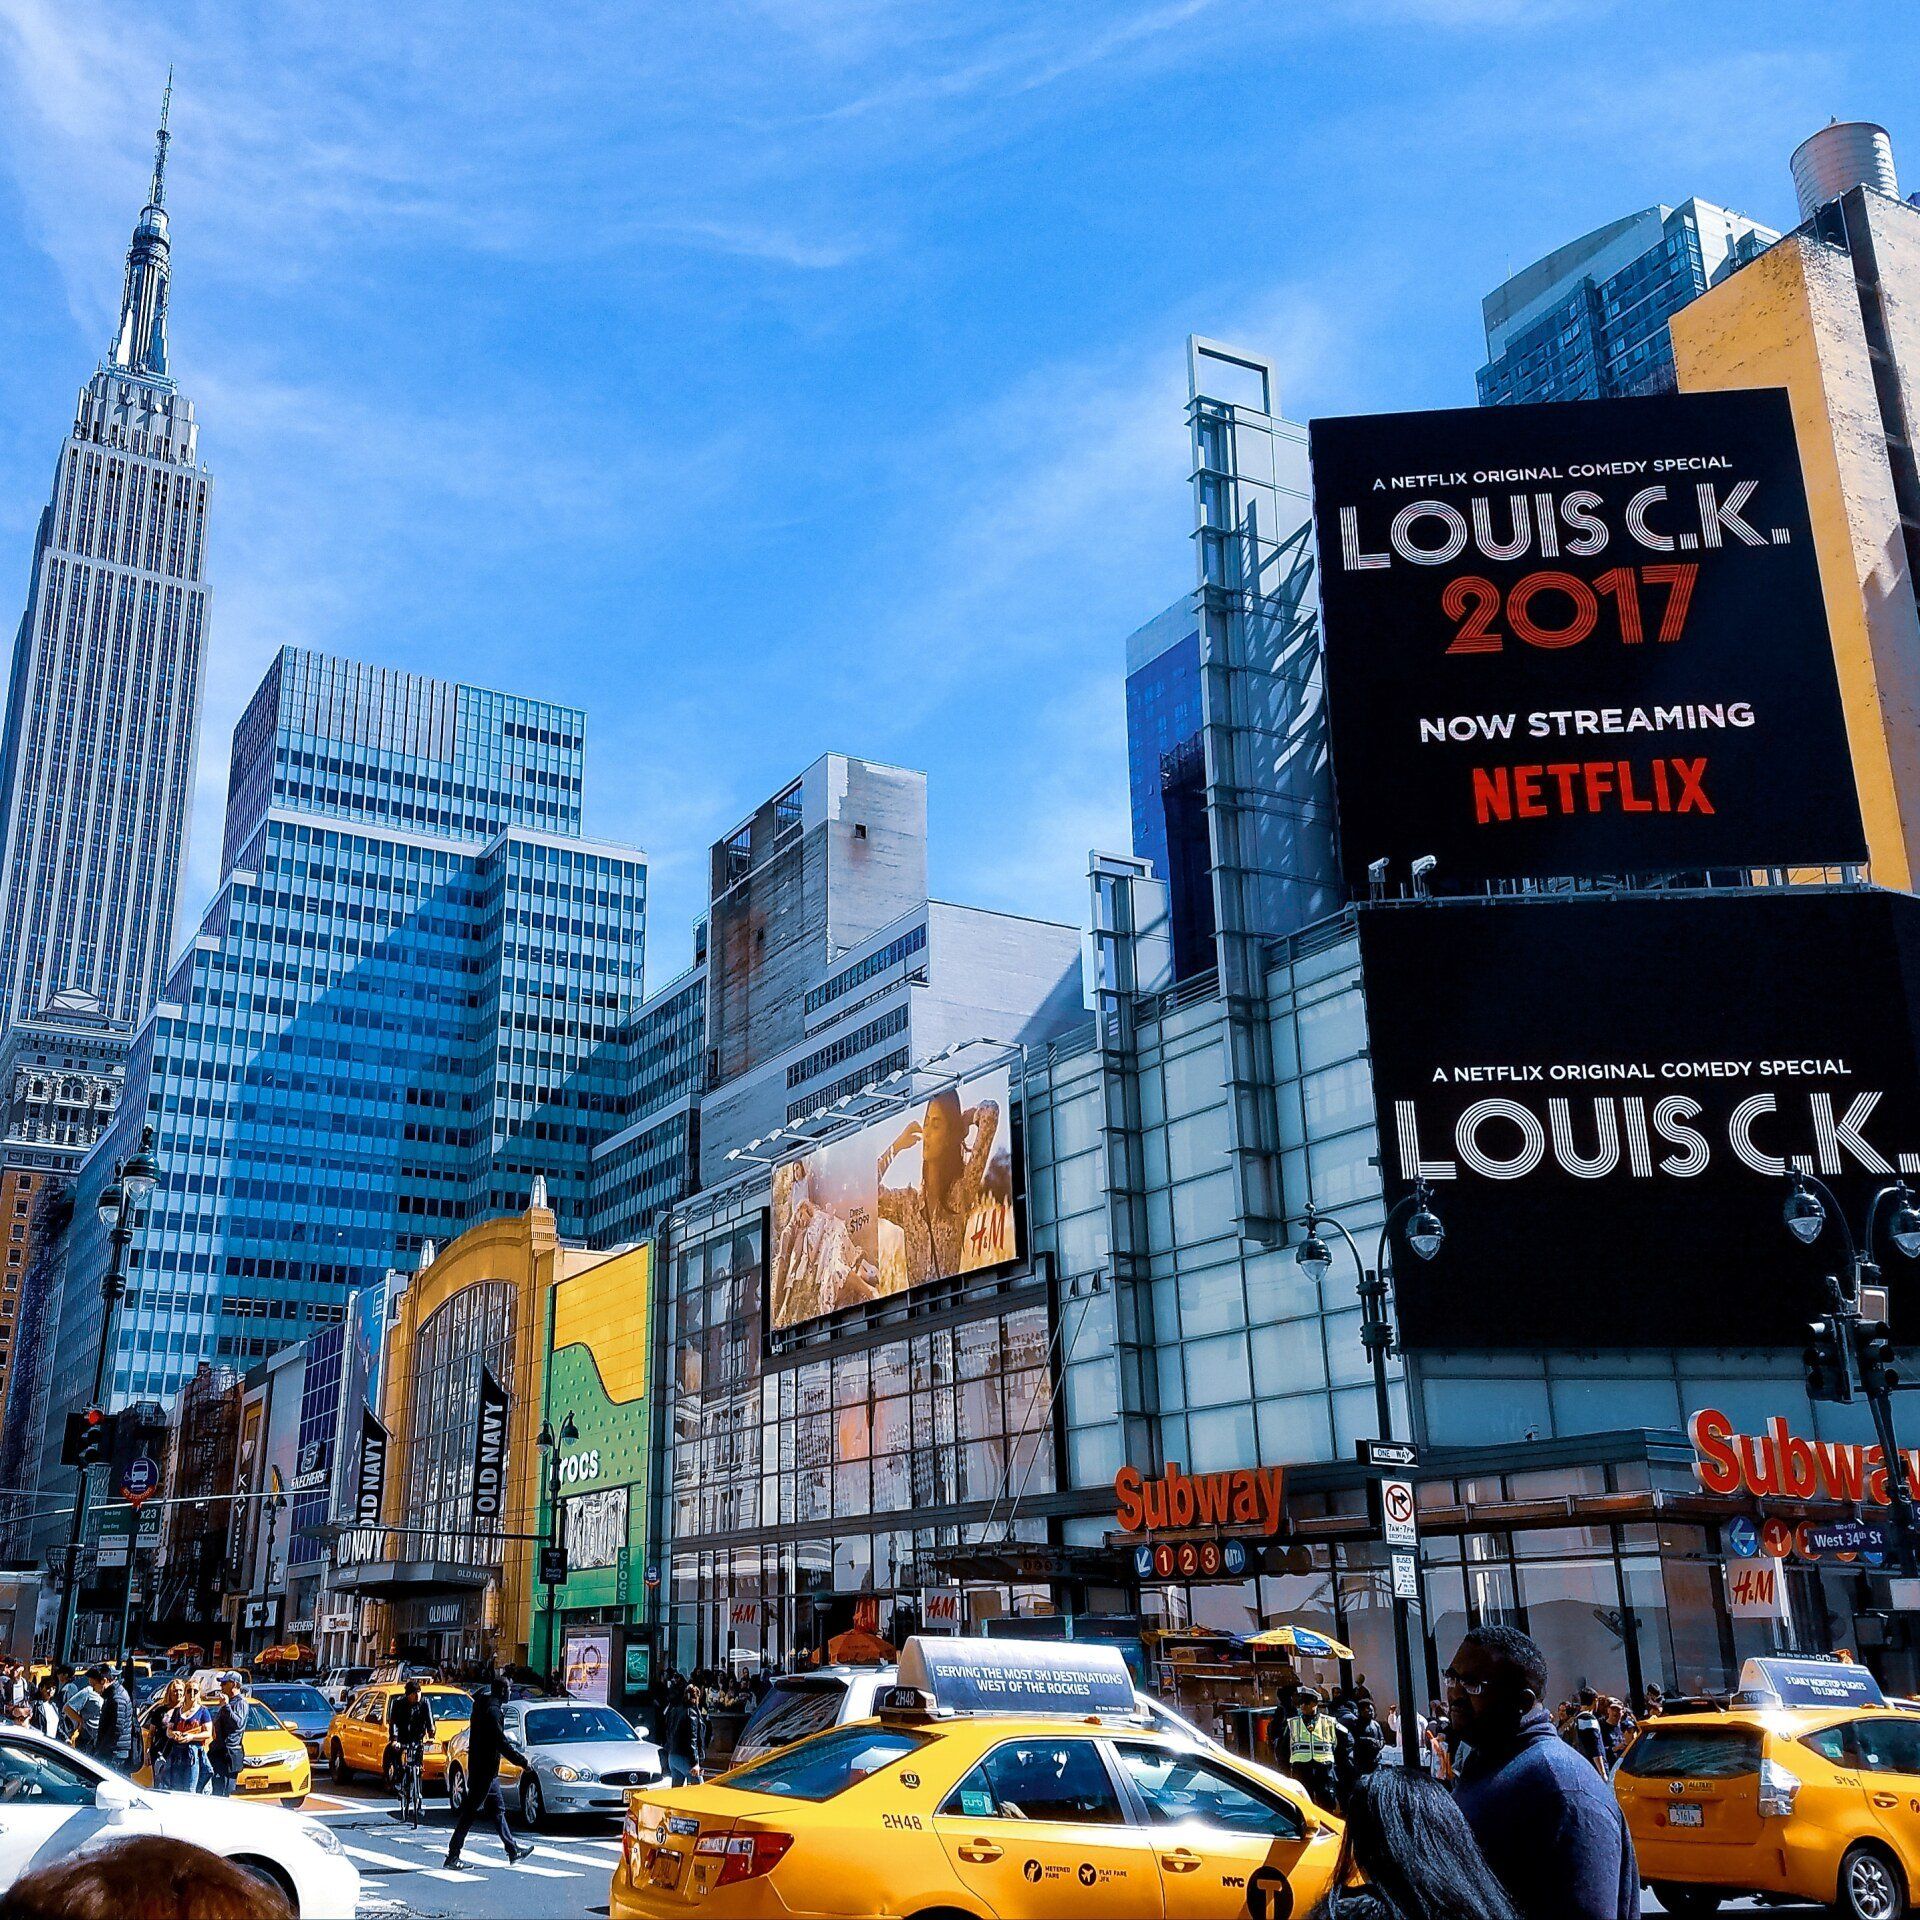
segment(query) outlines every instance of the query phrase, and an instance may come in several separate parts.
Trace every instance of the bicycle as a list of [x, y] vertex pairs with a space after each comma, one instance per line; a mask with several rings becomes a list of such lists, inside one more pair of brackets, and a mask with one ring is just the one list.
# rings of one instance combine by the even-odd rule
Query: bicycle
[[410, 1742], [402, 1750], [396, 1773], [396, 1784], [399, 1801], [399, 1813], [411, 1824], [419, 1827], [424, 1821], [425, 1809], [422, 1785], [423, 1773], [423, 1749], [419, 1742]]

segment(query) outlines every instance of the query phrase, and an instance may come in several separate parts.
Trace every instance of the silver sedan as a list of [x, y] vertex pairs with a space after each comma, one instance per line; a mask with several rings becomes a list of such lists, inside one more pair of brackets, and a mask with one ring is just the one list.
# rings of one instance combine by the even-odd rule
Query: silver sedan
[[[613, 1709], [583, 1700], [512, 1700], [502, 1711], [507, 1740], [527, 1754], [531, 1766], [523, 1771], [508, 1761], [500, 1771], [503, 1791], [518, 1793], [523, 1822], [536, 1828], [552, 1817], [589, 1814], [624, 1815], [627, 1788], [651, 1785], [665, 1778], [661, 1749]], [[467, 1734], [464, 1730], [452, 1741], [446, 1782], [450, 1801], [457, 1810], [467, 1790]]]

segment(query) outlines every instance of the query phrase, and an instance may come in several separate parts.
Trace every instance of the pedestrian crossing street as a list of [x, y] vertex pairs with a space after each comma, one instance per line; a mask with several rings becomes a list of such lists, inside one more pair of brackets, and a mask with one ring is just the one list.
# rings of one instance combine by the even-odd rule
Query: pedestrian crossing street
[[392, 1831], [377, 1831], [362, 1837], [340, 1835], [348, 1856], [357, 1864], [372, 1893], [382, 1891], [389, 1876], [421, 1877], [456, 1884], [473, 1884], [494, 1875], [553, 1880], [592, 1880], [605, 1884], [620, 1859], [619, 1839], [582, 1838], [570, 1835], [560, 1840], [534, 1839], [535, 1857], [516, 1865], [509, 1863], [497, 1840], [471, 1834], [463, 1847], [460, 1868], [448, 1869], [443, 1864], [451, 1831], [445, 1826], [414, 1829], [396, 1825]]

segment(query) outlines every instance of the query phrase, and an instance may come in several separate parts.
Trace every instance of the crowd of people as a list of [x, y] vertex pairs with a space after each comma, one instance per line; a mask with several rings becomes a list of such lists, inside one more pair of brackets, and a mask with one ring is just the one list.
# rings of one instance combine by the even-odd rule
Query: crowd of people
[[102, 1661], [84, 1669], [58, 1664], [36, 1680], [25, 1662], [0, 1660], [0, 1705], [8, 1722], [63, 1740], [103, 1764], [130, 1775], [148, 1766], [154, 1786], [184, 1792], [231, 1796], [243, 1767], [250, 1712], [241, 1677], [231, 1671], [221, 1676], [212, 1698], [201, 1698], [185, 1676], [170, 1679], [141, 1710], [136, 1710], [124, 1672]]
[[1548, 1709], [1548, 1671], [1538, 1644], [1514, 1628], [1481, 1626], [1466, 1634], [1446, 1671], [1446, 1700], [1433, 1703], [1418, 1732], [1419, 1769], [1406, 1768], [1398, 1741], [1375, 1715], [1364, 1686], [1344, 1689], [1328, 1705], [1304, 1688], [1285, 1717], [1276, 1714], [1276, 1759], [1324, 1806], [1338, 1806], [1347, 1821], [1334, 1889], [1317, 1910], [1321, 1920], [1635, 1920], [1640, 1910], [1639, 1877], [1630, 1833], [1607, 1779], [1630, 1735], [1631, 1715], [1584, 1688], [1556, 1711]]

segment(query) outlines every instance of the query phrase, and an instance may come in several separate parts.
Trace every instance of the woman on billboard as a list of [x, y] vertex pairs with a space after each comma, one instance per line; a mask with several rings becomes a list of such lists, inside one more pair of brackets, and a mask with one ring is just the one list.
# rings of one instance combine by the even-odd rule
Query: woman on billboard
[[[1000, 1107], [990, 1099], [963, 1110], [957, 1090], [945, 1089], [929, 1098], [921, 1120], [910, 1123], [880, 1156], [876, 1168], [879, 1215], [902, 1233], [907, 1286], [952, 1276], [1012, 1257], [1010, 1214], [1010, 1159], [993, 1157]], [[895, 1157], [916, 1144], [920, 1149], [919, 1184], [889, 1187], [885, 1179]]]

